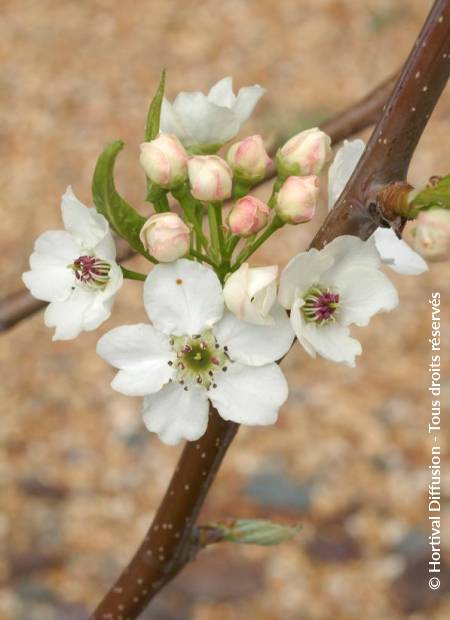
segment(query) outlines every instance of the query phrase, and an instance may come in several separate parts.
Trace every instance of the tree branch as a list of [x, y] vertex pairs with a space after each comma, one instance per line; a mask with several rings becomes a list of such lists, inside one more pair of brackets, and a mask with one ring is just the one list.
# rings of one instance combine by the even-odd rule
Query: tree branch
[[[367, 239], [380, 223], [380, 217], [371, 206], [377, 191], [383, 184], [404, 180], [413, 152], [447, 80], [449, 43], [449, 0], [438, 0], [433, 7], [369, 143], [364, 156], [335, 207], [312, 242], [311, 247], [322, 247], [341, 234], [353, 234]], [[118, 620], [122, 617], [134, 620], [160, 588], [176, 575], [190, 557], [192, 528], [223, 457], [238, 428], [236, 424], [222, 421], [216, 412], [212, 411], [207, 432], [200, 441], [187, 443], [168, 489], [145, 540], [116, 584], [105, 597], [93, 615], [92, 620]]]
[[[392, 77], [378, 86], [362, 99], [324, 123], [321, 128], [332, 138], [332, 142], [335, 144], [374, 124], [379, 116], [395, 83], [395, 77]], [[0, 300], [0, 332], [6, 331], [26, 318], [45, 308], [46, 302], [34, 299], [27, 290], [19, 290]], [[134, 251], [130, 250], [122, 240], [118, 239], [118, 259], [120, 263], [134, 255]], [[276, 169], [274, 163], [269, 167], [264, 182], [276, 176]]]

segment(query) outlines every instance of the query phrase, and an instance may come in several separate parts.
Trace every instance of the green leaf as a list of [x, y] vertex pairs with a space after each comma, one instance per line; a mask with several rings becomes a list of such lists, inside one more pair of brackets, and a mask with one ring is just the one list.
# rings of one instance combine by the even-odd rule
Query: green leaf
[[450, 209], [450, 174], [449, 174], [438, 181], [435, 185], [427, 187], [423, 190], [413, 199], [412, 204], [422, 210], [425, 210], [437, 206]]
[[148, 142], [156, 138], [159, 132], [161, 110], [165, 87], [165, 78], [166, 74], [164, 69], [161, 74], [159, 85], [151, 102], [148, 112], [145, 131], [144, 140]]
[[117, 140], [108, 145], [98, 159], [93, 177], [92, 186], [93, 201], [98, 212], [105, 217], [114, 231], [128, 242], [132, 248], [152, 262], [158, 262], [146, 252], [139, 238], [139, 233], [147, 219], [140, 214], [120, 196], [115, 187], [114, 180], [114, 167], [117, 155], [122, 149], [124, 145], [123, 141]]
[[222, 531], [223, 536], [222, 540], [242, 544], [251, 544], [263, 546], [268, 546], [275, 545], [290, 539], [300, 530], [299, 526], [286, 526], [274, 523], [268, 520], [260, 519], [243, 519], [234, 521], [231, 525], [221, 524], [216, 524], [216, 527]]

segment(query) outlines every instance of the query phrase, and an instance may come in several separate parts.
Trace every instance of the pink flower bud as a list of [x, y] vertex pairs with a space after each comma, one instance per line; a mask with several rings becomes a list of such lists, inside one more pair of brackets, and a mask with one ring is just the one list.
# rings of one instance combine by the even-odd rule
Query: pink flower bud
[[267, 225], [268, 218], [270, 211], [269, 207], [263, 202], [252, 196], [248, 195], [240, 199], [233, 207], [229, 215], [228, 221], [231, 232], [236, 235], [247, 237], [252, 235], [258, 232]]
[[416, 226], [414, 232], [414, 239], [413, 244], [415, 249], [425, 258], [430, 261], [442, 261], [450, 259], [450, 211], [439, 208], [432, 208], [432, 209], [420, 212], [418, 216]]
[[268, 165], [271, 161], [266, 152], [261, 135], [254, 135], [232, 145], [228, 151], [227, 156], [227, 160], [234, 174], [238, 177], [248, 182], [255, 183], [264, 178], [265, 172]]
[[294, 176], [288, 177], [277, 194], [275, 208], [280, 218], [284, 221], [291, 224], [298, 224], [310, 221], [314, 215], [319, 193], [319, 178], [313, 174], [309, 176], [300, 177]]
[[140, 231], [140, 238], [144, 246], [152, 256], [161, 262], [169, 262], [174, 261], [186, 255], [190, 247], [190, 230], [183, 221], [177, 214], [168, 212], [156, 214], [150, 217]]
[[150, 180], [155, 184], [164, 188], [170, 189], [182, 183], [187, 177], [187, 170], [188, 156], [184, 148], [176, 136], [172, 135], [162, 134], [158, 137], [150, 142], [145, 142], [141, 144], [140, 163]]
[[217, 156], [213, 155], [209, 156], [195, 156], [190, 158], [188, 162], [188, 174], [191, 187], [191, 193], [196, 199], [207, 202], [221, 201], [230, 197], [232, 189], [232, 172], [228, 165], [224, 160]]
[[286, 142], [277, 152], [277, 165], [279, 170], [283, 176], [296, 175], [304, 175], [319, 174], [325, 163], [331, 158], [331, 140], [329, 136], [317, 128], [312, 128], [299, 133]]

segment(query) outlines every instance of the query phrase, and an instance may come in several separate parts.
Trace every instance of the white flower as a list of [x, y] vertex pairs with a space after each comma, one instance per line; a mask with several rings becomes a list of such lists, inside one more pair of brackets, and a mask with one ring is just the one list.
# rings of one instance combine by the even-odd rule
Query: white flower
[[197, 152], [216, 152], [219, 147], [233, 138], [239, 131], [241, 126], [250, 116], [256, 104], [265, 92], [263, 88], [257, 85], [240, 88], [237, 97], [233, 92], [232, 77], [225, 77], [214, 85], [206, 96], [200, 92], [180, 92], [172, 104], [164, 98], [162, 106], [160, 129], [163, 133], [175, 134], [186, 147], [205, 147]]
[[278, 266], [274, 266], [250, 268], [248, 263], [243, 263], [238, 270], [227, 277], [223, 292], [225, 304], [230, 311], [241, 320], [260, 325], [268, 325], [273, 324], [274, 320], [270, 313], [277, 297], [277, 286]]
[[[393, 270], [398, 273], [406, 275], [418, 275], [428, 270], [427, 262], [417, 253], [402, 239], [398, 239], [394, 231], [389, 228], [378, 228], [373, 235], [377, 249], [383, 262]], [[365, 144], [361, 139], [352, 141], [344, 141], [343, 147], [337, 152], [334, 160], [329, 170], [329, 179], [328, 194], [329, 210], [333, 207], [345, 187], [365, 149]]]
[[287, 383], [278, 365], [273, 363], [288, 351], [292, 343], [293, 335], [286, 312], [279, 306], [273, 326], [257, 326], [240, 321], [232, 314], [224, 311], [221, 285], [214, 272], [201, 264], [184, 259], [171, 263], [157, 265], [148, 276], [144, 286], [144, 306], [154, 325], [144, 324], [124, 326], [112, 330], [100, 339], [97, 348], [99, 355], [119, 370], [112, 383], [114, 389], [127, 395], [144, 396], [143, 412], [144, 422], [149, 430], [157, 433], [162, 441], [173, 445], [183, 439], [196, 440], [206, 431], [210, 401], [224, 419], [251, 425], [267, 425], [276, 422], [279, 409], [287, 397]]
[[283, 306], [291, 311], [290, 319], [298, 340], [309, 354], [314, 357], [318, 354], [331, 361], [343, 362], [352, 367], [355, 365], [355, 356], [362, 352], [360, 343], [349, 335], [349, 325], [366, 326], [373, 315], [379, 312], [392, 310], [398, 303], [398, 296], [396, 290], [385, 274], [379, 270], [381, 260], [372, 238], [365, 242], [354, 236], [342, 236], [335, 239], [322, 250], [311, 249], [294, 257], [282, 272], [280, 280], [279, 300]]
[[90, 331], [95, 329], [110, 316], [114, 297], [123, 282], [122, 271], [115, 261], [116, 248], [106, 219], [94, 209], [85, 207], [75, 196], [72, 190], [69, 186], [62, 198], [61, 209], [65, 230], [46, 232], [37, 239], [30, 260], [31, 271], [25, 272], [22, 277], [25, 284], [33, 296], [50, 303], [45, 312], [44, 320], [47, 327], [56, 327], [53, 340], [68, 340], [77, 337], [81, 331]]

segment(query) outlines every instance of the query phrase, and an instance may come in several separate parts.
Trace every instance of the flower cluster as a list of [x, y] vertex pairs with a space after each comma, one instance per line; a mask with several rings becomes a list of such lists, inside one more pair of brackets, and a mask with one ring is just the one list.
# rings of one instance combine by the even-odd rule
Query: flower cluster
[[[179, 93], [173, 104], [155, 95], [149, 127], [157, 122], [157, 131], [148, 130], [140, 151], [140, 162], [147, 179], [148, 200], [155, 210], [146, 220], [117, 193], [112, 176], [114, 159], [122, 143], [111, 144], [100, 157], [94, 176], [93, 191], [95, 208], [88, 208], [78, 201], [69, 187], [61, 204], [65, 230], [45, 232], [36, 242], [24, 282], [34, 296], [48, 302], [44, 323], [55, 328], [54, 339], [68, 340], [96, 328], [110, 316], [113, 301], [125, 277], [144, 281], [143, 301], [150, 322], [116, 327], [101, 337], [97, 346], [98, 354], [118, 370], [111, 387], [124, 394], [143, 397], [144, 425], [168, 444], [198, 439], [206, 430], [211, 405], [226, 420], [249, 425], [273, 424], [288, 394], [287, 383], [278, 364], [297, 339], [308, 354], [353, 366], [362, 346], [350, 333], [351, 325], [366, 326], [374, 314], [392, 310], [398, 303], [397, 291], [381, 268], [384, 263], [399, 273], [422, 273], [427, 263], [389, 229], [379, 229], [367, 242], [351, 236], [340, 236], [320, 250], [312, 249], [299, 253], [280, 271], [278, 265], [250, 266], [249, 259], [262, 244], [286, 224], [298, 225], [312, 220], [318, 203], [323, 169], [331, 157], [330, 138], [317, 127], [300, 132], [279, 148], [275, 156], [276, 176], [271, 195], [264, 201], [250, 194], [252, 187], [264, 179], [271, 162], [260, 134], [246, 137], [229, 146], [223, 158], [218, 152], [227, 142], [234, 138], [264, 92], [260, 86], [244, 87], [234, 96], [230, 77], [218, 82], [208, 93]], [[344, 188], [365, 147], [361, 141], [346, 142], [335, 158], [329, 170], [329, 201], [331, 209]], [[417, 223], [416, 244], [441, 257], [449, 236], [448, 218], [444, 221], [439, 209], [422, 213]], [[118, 266], [111, 228], [155, 265], [148, 274], [133, 272]]]

